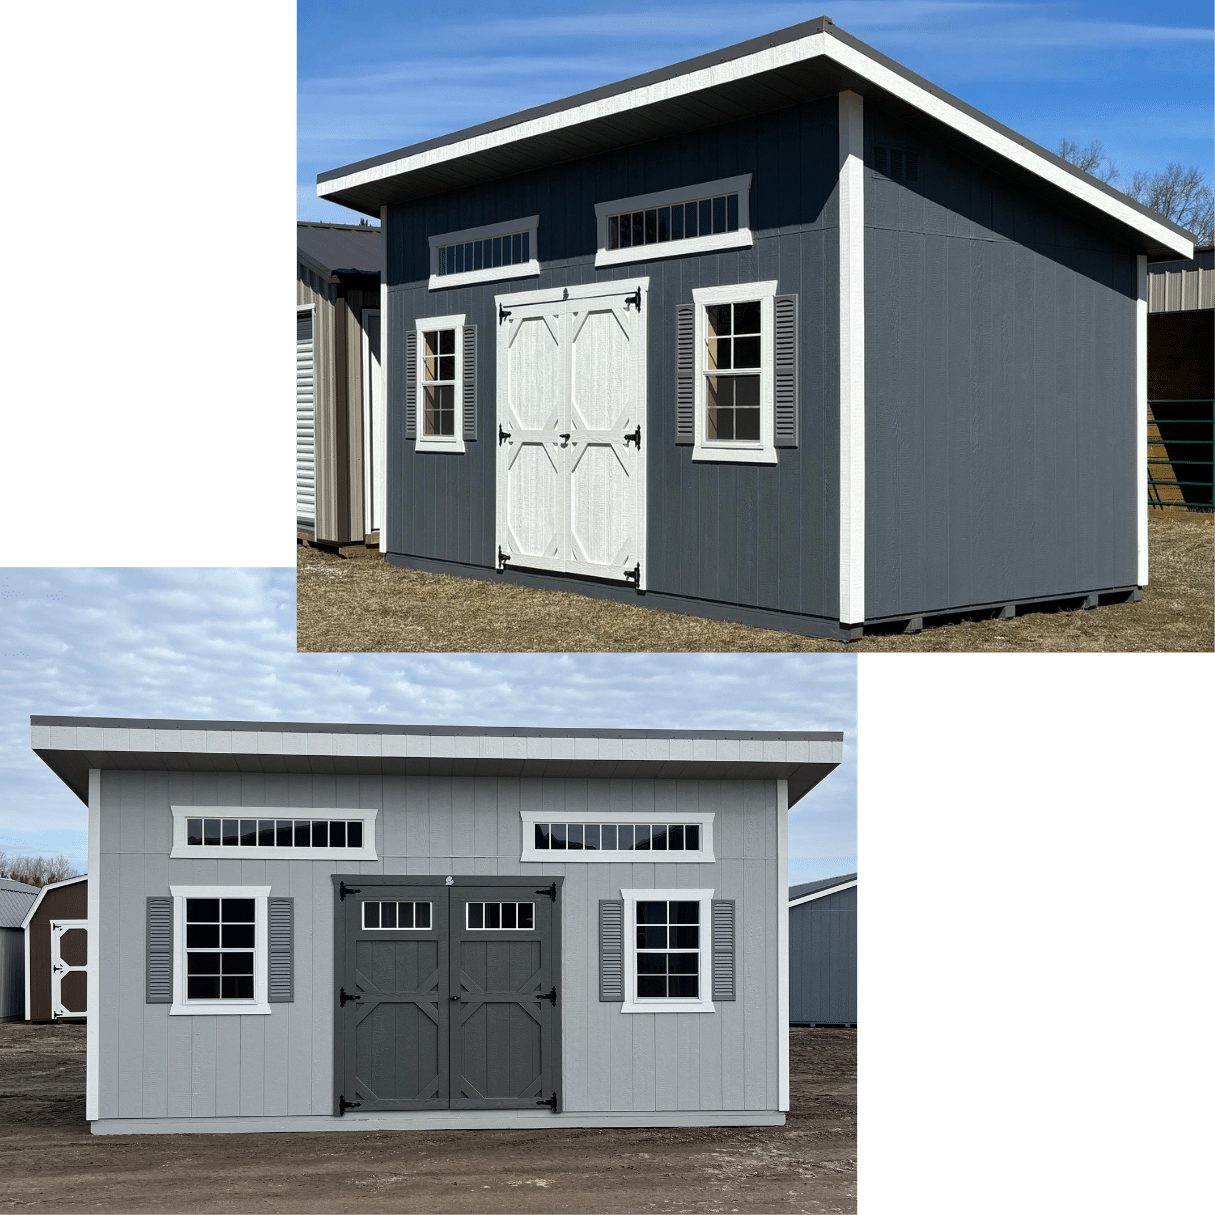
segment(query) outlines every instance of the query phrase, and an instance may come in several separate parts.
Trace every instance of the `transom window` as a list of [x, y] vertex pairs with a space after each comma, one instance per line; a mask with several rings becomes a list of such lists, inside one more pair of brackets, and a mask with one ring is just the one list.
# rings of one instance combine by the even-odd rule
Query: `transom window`
[[638, 901], [636, 905], [636, 999], [698, 999], [700, 995], [700, 901]]
[[705, 355], [707, 434], [710, 439], [724, 441], [742, 440], [756, 442], [760, 441], [761, 308], [758, 300], [707, 306], [705, 310]]
[[448, 275], [527, 263], [531, 260], [530, 246], [531, 236], [530, 231], [518, 231], [508, 234], [439, 246], [437, 275], [443, 277]]
[[534, 902], [472, 902], [467, 903], [467, 925], [468, 929], [487, 930], [530, 930], [534, 928]]
[[652, 824], [576, 823], [572, 824], [534, 823], [535, 848], [548, 850], [665, 851], [701, 851], [701, 833], [699, 824]]
[[193, 1000], [254, 1000], [255, 899], [251, 898], [186, 898], [186, 998]]
[[674, 804], [644, 811], [611, 811], [606, 807], [584, 811], [564, 810], [564, 821], [552, 821], [553, 811], [528, 807], [520, 808], [522, 842], [521, 861], [551, 861], [556, 851], [572, 862], [609, 864], [641, 859], [637, 854], [644, 853], [649, 863], [714, 862], [713, 811], [677, 810]]
[[388, 930], [428, 930], [432, 925], [432, 904], [427, 901], [372, 900], [363, 902], [363, 927], [367, 929]]
[[454, 328], [422, 332], [422, 344], [423, 433], [428, 436], [452, 437], [455, 433], [456, 393], [456, 334]]
[[607, 248], [611, 250], [648, 245], [725, 232], [737, 232], [739, 227], [739, 196], [736, 192], [658, 207], [653, 207], [608, 216]]
[[918, 153], [911, 151], [883, 146], [873, 145], [873, 167], [877, 173], [895, 180], [903, 180], [914, 181], [918, 180]]
[[187, 847], [328, 848], [363, 848], [363, 820], [303, 819], [188, 818], [186, 840]]
[[538, 215], [506, 219], [496, 223], [429, 236], [430, 270], [429, 289], [435, 290], [475, 283], [538, 275]]

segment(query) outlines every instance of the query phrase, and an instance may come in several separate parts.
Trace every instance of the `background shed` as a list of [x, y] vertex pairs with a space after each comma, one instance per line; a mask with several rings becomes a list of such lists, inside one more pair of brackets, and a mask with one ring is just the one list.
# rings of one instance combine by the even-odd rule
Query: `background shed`
[[9, 878], [0, 878], [0, 1021], [22, 1018], [25, 1014], [24, 951], [24, 933], [21, 926], [25, 917], [38, 895], [38, 888]]
[[855, 1025], [857, 1020], [857, 873], [851, 873], [792, 886], [789, 892], [790, 990], [790, 1020], [792, 1024], [815, 1025]]
[[42, 1022], [63, 1019], [84, 1018], [87, 1014], [87, 964], [88, 877], [83, 875], [43, 886], [24, 918], [26, 975], [25, 1020]]

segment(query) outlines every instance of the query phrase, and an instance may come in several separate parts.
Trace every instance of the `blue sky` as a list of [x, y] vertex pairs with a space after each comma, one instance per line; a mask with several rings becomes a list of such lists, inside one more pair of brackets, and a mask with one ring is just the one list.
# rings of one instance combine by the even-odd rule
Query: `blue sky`
[[853, 655], [358, 655], [296, 654], [294, 570], [258, 569], [142, 569], [0, 570], [0, 850], [65, 855], [84, 867], [87, 822], [85, 808], [29, 749], [30, 714], [554, 726], [756, 729], [839, 729], [846, 732], [845, 763], [792, 811], [790, 831], [792, 883], [856, 869], [856, 663]]
[[1165, 1], [988, 3], [862, 0], [831, 4], [665, 0], [618, 0], [609, 6], [589, 0], [532, 0], [526, 6], [477, 0], [435, 5], [388, 3], [322, 3], [300, 0], [298, 33], [299, 219], [357, 222], [358, 215], [315, 197], [316, 173], [689, 57], [826, 13], [848, 32], [1051, 150], [1063, 136], [1085, 143], [1098, 137], [1128, 178], [1135, 169], [1155, 170], [1174, 160], [1212, 172], [1212, 12], [1210, 4]]

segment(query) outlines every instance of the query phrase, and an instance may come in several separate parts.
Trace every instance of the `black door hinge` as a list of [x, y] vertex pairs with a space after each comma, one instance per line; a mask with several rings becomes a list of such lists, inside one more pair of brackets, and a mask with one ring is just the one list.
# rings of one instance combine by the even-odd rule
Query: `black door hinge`
[[344, 901], [348, 894], [361, 893], [361, 888], [353, 888], [347, 887], [343, 881], [339, 883], [339, 893], [340, 901]]
[[343, 1093], [339, 1098], [339, 1116], [344, 1115], [346, 1109], [353, 1108], [361, 1108], [361, 1102], [348, 1102], [345, 1098]]
[[640, 451], [641, 443], [641, 428], [639, 422], [634, 432], [625, 434], [623, 441], [625, 445], [631, 442], [635, 443], [638, 451]]
[[624, 580], [631, 581], [639, 591], [640, 573], [640, 564], [638, 562], [633, 569], [624, 571], [623, 576]]
[[633, 294], [626, 297], [625, 302], [626, 306], [631, 303], [635, 306], [640, 314], [642, 305], [641, 289], [639, 285]]
[[506, 310], [500, 303], [498, 322], [501, 325], [505, 319], [511, 315], [511, 310]]
[[499, 566], [504, 566], [512, 557], [508, 554], [504, 553], [499, 545], [498, 552], [498, 558]]
[[536, 993], [533, 998], [535, 1001], [550, 1000], [555, 1009], [557, 1002], [557, 990], [555, 986], [547, 993]]
[[535, 1103], [539, 1106], [549, 1106], [555, 1114], [557, 1111], [557, 1105], [558, 1099], [557, 1094], [555, 1091], [550, 1098], [539, 1100]]
[[555, 881], [549, 888], [543, 889], [537, 889], [534, 893], [541, 894], [547, 894], [554, 903], [555, 903], [557, 895]]
[[512, 437], [512, 432], [505, 432], [500, 421], [498, 427], [498, 440], [500, 445], [508, 439]]
[[345, 992], [344, 987], [340, 987], [340, 1004], [343, 1008], [348, 1001], [360, 1001], [363, 996], [356, 994], [349, 994]]

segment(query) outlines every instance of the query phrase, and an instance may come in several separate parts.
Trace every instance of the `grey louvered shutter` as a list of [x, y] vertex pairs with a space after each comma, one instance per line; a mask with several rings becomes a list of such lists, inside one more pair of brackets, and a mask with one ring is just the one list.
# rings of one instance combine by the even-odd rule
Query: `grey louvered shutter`
[[477, 437], [477, 329], [475, 325], [465, 325], [463, 329], [462, 350], [463, 440], [468, 441], [475, 441]]
[[713, 900], [711, 905], [712, 985], [712, 1000], [717, 1001], [732, 1001], [736, 1000], [735, 987], [735, 902], [731, 900]]
[[599, 900], [600, 1002], [624, 1001], [624, 946], [623, 931], [624, 909], [622, 900]]
[[293, 897], [271, 897], [268, 901], [269, 939], [269, 1002], [290, 1002], [294, 1001], [293, 975]]
[[405, 438], [416, 439], [417, 432], [417, 331], [410, 329], [405, 336]]
[[695, 440], [695, 304], [680, 304], [676, 310], [676, 352], [675, 427], [677, 444], [693, 444]]
[[774, 438], [775, 447], [797, 447], [799, 440], [799, 424], [797, 361], [797, 324], [798, 304], [796, 295], [778, 295], [775, 300]]
[[146, 1003], [171, 1003], [173, 998], [172, 938], [173, 916], [173, 899], [166, 896], [148, 896], [146, 902]]

